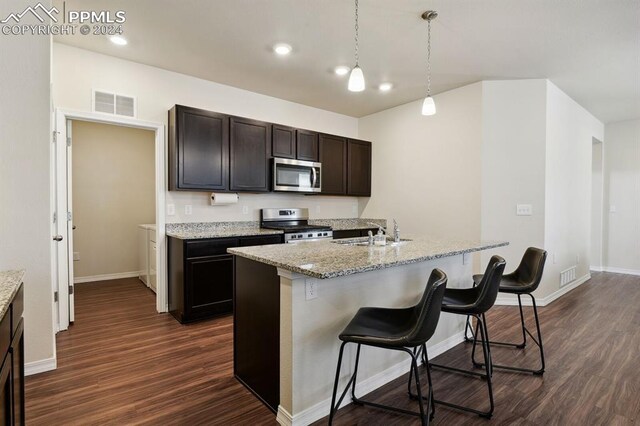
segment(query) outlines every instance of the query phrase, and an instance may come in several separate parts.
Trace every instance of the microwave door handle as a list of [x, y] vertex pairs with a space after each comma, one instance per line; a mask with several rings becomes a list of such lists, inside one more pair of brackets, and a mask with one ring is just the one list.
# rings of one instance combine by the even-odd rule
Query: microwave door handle
[[313, 176], [312, 183], [312, 188], [314, 188], [316, 187], [316, 183], [317, 177], [316, 169], [315, 167], [311, 167]]

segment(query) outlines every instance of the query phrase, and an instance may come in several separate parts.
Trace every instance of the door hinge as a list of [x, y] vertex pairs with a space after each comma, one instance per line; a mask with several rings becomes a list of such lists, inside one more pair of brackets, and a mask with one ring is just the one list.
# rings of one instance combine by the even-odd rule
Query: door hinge
[[52, 130], [52, 135], [53, 143], [55, 144], [57, 141], [57, 134], [58, 132], [54, 130], [53, 132]]
[[57, 221], [57, 212], [54, 212], [53, 215], [53, 223], [56, 223]]
[[72, 143], [72, 139], [69, 135], [69, 137], [67, 137], [67, 146], [70, 147]]
[[67, 212], [67, 221], [71, 221], [72, 219], [72, 214], [71, 212]]
[[58, 302], [58, 293], [56, 290], [54, 293], [54, 302]]
[[74, 287], [71, 285], [69, 285], [69, 295], [73, 295], [74, 293]]

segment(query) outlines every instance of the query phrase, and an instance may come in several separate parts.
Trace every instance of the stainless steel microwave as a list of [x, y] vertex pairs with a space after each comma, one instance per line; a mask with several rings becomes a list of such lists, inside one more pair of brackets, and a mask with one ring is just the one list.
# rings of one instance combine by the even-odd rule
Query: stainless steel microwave
[[321, 191], [321, 163], [281, 158], [273, 158], [273, 191], [282, 191], [308, 193], [315, 193]]

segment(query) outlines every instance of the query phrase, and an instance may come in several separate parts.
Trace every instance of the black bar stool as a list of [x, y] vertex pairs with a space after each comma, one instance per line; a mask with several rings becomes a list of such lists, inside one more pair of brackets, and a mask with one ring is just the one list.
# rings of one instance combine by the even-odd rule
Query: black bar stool
[[[514, 343], [490, 341], [489, 345], [496, 345], [514, 347], [520, 349], [524, 349], [527, 342], [527, 333], [539, 348], [541, 367], [538, 369], [531, 369], [497, 364], [493, 364], [493, 367], [512, 371], [532, 373], [536, 375], [543, 375], [545, 368], [544, 352], [535, 297], [531, 294], [537, 289], [541, 281], [547, 256], [547, 252], [539, 248], [529, 247], [526, 251], [518, 267], [514, 272], [504, 275], [500, 283], [499, 292], [517, 294], [520, 316], [522, 333], [523, 339], [522, 343]], [[537, 333], [537, 340], [526, 327], [523, 312], [521, 297], [523, 295], [528, 295], [532, 301]], [[482, 275], [474, 275], [474, 286], [482, 280]], [[477, 363], [473, 357], [473, 352], [472, 357], [474, 364], [478, 367], [482, 367], [483, 363]], [[467, 329], [470, 327], [469, 322], [469, 317], [467, 317], [467, 324], [465, 330], [465, 338]]]
[[[340, 348], [329, 419], [330, 426], [337, 411], [350, 387], [352, 400], [356, 404], [370, 406], [419, 417], [423, 425], [427, 425], [434, 414], [433, 399], [430, 374], [428, 371], [429, 397], [423, 398], [417, 366], [417, 349], [424, 345], [432, 336], [436, 328], [440, 314], [440, 309], [447, 281], [447, 275], [439, 269], [434, 269], [431, 274], [424, 293], [419, 303], [413, 307], [396, 309], [369, 307], [361, 308], [339, 336], [343, 342]], [[362, 400], [355, 396], [356, 377], [358, 369], [361, 345], [369, 346], [406, 352], [411, 358], [411, 373], [415, 375], [419, 407], [420, 411], [415, 412]], [[357, 344], [357, 349], [354, 372], [336, 404], [336, 398], [344, 347], [349, 342]], [[428, 400], [426, 415], [423, 402], [424, 399]]]
[[[446, 289], [442, 306], [443, 312], [472, 316], [476, 319], [476, 336], [479, 328], [482, 338], [481, 340], [485, 362], [485, 374], [473, 371], [435, 364], [430, 364], [431, 367], [468, 375], [480, 377], [486, 380], [489, 395], [490, 409], [486, 411], [481, 411], [476, 409], [436, 399], [434, 403], [477, 414], [486, 418], [491, 418], [494, 410], [494, 404], [491, 375], [492, 371], [491, 356], [488, 341], [488, 333], [485, 320], [485, 314], [494, 304], [498, 294], [498, 290], [506, 262], [501, 256], [493, 256], [490, 261], [482, 278], [477, 286], [464, 289]], [[476, 345], [474, 341], [474, 351]]]

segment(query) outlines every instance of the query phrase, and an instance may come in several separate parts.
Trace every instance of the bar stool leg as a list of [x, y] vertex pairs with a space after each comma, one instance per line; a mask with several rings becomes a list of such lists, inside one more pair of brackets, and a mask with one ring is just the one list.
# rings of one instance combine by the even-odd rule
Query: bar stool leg
[[332, 425], [333, 418], [346, 392], [346, 389], [336, 406], [336, 397], [341, 368], [342, 359], [343, 355], [344, 348], [347, 342], [343, 342], [340, 348], [337, 367], [333, 390], [331, 406], [328, 425]]

